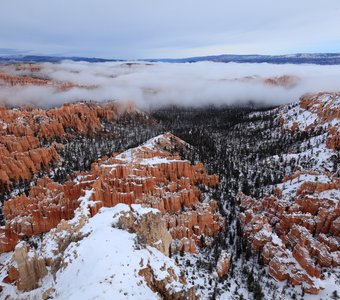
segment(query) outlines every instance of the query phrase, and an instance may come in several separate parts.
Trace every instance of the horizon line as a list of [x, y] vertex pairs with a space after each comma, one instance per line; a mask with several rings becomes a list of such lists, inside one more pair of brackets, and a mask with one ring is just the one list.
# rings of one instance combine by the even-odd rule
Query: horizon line
[[151, 61], [153, 60], [157, 61], [164, 60], [182, 60], [189, 59], [222, 57], [225, 56], [237, 56], [241, 57], [244, 56], [251, 56], [274, 57], [278, 57], [302, 55], [340, 55], [340, 51], [338, 52], [300, 52], [281, 54], [263, 54], [251, 53], [245, 54], [227, 53], [195, 56], [177, 57], [173, 58], [169, 57], [147, 58], [112, 58], [114, 57], [107, 58], [98, 56], [74, 55], [50, 54], [24, 54], [24, 50], [23, 53], [17, 54], [19, 53], [13, 54], [0, 54], [0, 58], [9, 58], [32, 57], [42, 57], [61, 58], [70, 59], [74, 58], [79, 59], [83, 58], [90, 59], [94, 59], [110, 61]]

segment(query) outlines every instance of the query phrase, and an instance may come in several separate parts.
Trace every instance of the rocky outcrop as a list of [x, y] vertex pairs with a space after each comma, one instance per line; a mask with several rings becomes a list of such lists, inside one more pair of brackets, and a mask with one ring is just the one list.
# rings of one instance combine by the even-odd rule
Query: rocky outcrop
[[0, 86], [7, 86], [11, 87], [18, 86], [43, 86], [51, 88], [57, 91], [66, 91], [75, 88], [93, 89], [98, 86], [92, 85], [82, 85], [64, 81], [57, 81], [47, 78], [35, 76], [31, 73], [40, 71], [40, 67], [31, 65], [30, 67], [26, 66], [16, 68], [16, 71], [21, 71], [21, 73], [28, 73], [23, 75], [9, 72], [5, 72], [0, 70]]
[[282, 75], [284, 76], [280, 76], [268, 78], [264, 79], [264, 83], [268, 85], [279, 86], [285, 87], [288, 88], [292, 88], [296, 86], [299, 82], [300, 80], [298, 77], [290, 75]]
[[39, 281], [42, 278], [46, 275], [48, 271], [46, 267], [44, 259], [37, 257], [34, 251], [30, 250], [29, 246], [23, 242], [21, 242], [16, 246], [15, 251], [13, 255], [13, 259], [15, 266], [10, 267], [8, 273], [8, 277], [13, 281], [14, 281], [19, 291], [29, 291], [38, 287]]
[[269, 274], [278, 280], [287, 280], [294, 285], [300, 285], [308, 293], [317, 294], [322, 287], [317, 279], [322, 277], [322, 268], [339, 267], [340, 246], [337, 240], [339, 233], [338, 227], [340, 214], [340, 200], [333, 191], [339, 191], [340, 180], [335, 178], [328, 182], [314, 182], [305, 181], [301, 183], [292, 202], [284, 200], [281, 191], [271, 196], [267, 196], [261, 199], [257, 199], [241, 194], [237, 195], [241, 204], [245, 210], [241, 218], [244, 232], [254, 250], [260, 252], [264, 262], [269, 265]]
[[12, 74], [1, 72], [0, 73], [0, 83], [3, 87], [4, 85], [13, 86], [20, 86], [31, 85], [40, 86], [51, 85], [52, 81], [45, 79], [36, 78], [29, 76], [17, 76]]
[[[55, 278], [57, 271], [65, 267], [64, 256], [64, 252], [70, 244], [78, 242], [86, 236], [81, 230], [88, 221], [89, 215], [86, 208], [80, 207], [73, 212], [74, 218], [68, 221], [63, 220], [52, 230], [46, 235], [41, 238], [41, 244], [37, 244], [33, 247], [26, 242], [22, 241], [16, 245], [10, 263], [7, 267], [7, 275], [4, 280], [5, 283], [15, 284], [19, 291], [30, 291], [40, 287], [40, 282], [48, 273]], [[42, 299], [48, 299], [47, 295], [51, 295], [54, 290], [52, 287], [43, 292], [47, 297]]]
[[19, 109], [8, 109], [0, 106], [0, 187], [5, 190], [11, 185], [12, 181], [29, 180], [37, 173], [57, 165], [60, 159], [57, 150], [61, 149], [62, 145], [52, 141], [66, 141], [74, 136], [84, 135], [89, 136], [102, 133], [112, 137], [113, 133], [105, 132], [102, 126], [103, 122], [113, 122], [117, 120], [122, 113], [127, 112], [132, 114], [135, 110], [131, 103], [117, 102], [117, 101], [100, 105], [81, 103], [65, 104], [61, 107], [44, 110], [32, 107], [23, 107]]
[[[123, 209], [117, 214], [113, 216], [114, 221], [113, 226], [137, 234], [137, 243], [140, 245], [148, 245], [154, 247], [163, 253], [164, 255], [169, 256], [169, 252], [171, 240], [171, 236], [167, 229], [166, 224], [162, 217], [161, 213], [157, 210], [152, 208], [146, 208], [139, 205], [131, 205], [132, 208], [119, 204]], [[161, 277], [158, 274], [159, 270], [155, 269], [149, 261], [148, 262], [141, 260], [140, 264], [141, 268], [138, 273], [138, 274], [144, 278], [148, 286], [155, 292], [162, 296], [163, 299], [175, 299], [179, 300], [190, 299], [198, 299], [196, 295], [194, 287], [181, 289], [180, 291], [169, 288], [174, 282], [178, 282], [185, 286], [186, 282], [184, 274], [178, 275], [172, 268], [164, 264], [161, 268], [164, 273]]]
[[[24, 144], [28, 139], [27, 137], [21, 138], [17, 138], [13, 136], [4, 136], [0, 141], [0, 151], [3, 153], [0, 157], [0, 163], [1, 167], [0, 174], [0, 180], [3, 184], [8, 186], [11, 184], [11, 180], [18, 181], [30, 180], [34, 174], [47, 169], [58, 163], [60, 158], [54, 145], [49, 147], [41, 147], [28, 144], [26, 148]], [[37, 141], [34, 137], [31, 138]]]
[[5, 226], [0, 228], [0, 253], [8, 252], [13, 250], [18, 242], [19, 242], [19, 237], [17, 233], [12, 230], [9, 226]]
[[323, 93], [310, 94], [306, 94], [300, 98], [300, 107], [309, 111], [316, 114], [319, 118], [321, 122], [330, 121], [336, 119], [340, 119], [340, 93], [333, 93], [321, 92]]
[[101, 130], [101, 121], [115, 121], [122, 113], [127, 112], [132, 113], [134, 109], [133, 105], [129, 102], [124, 102], [114, 101], [103, 104], [87, 103], [67, 103], [60, 107], [48, 109], [47, 110], [33, 107], [23, 107], [19, 109], [7, 109], [4, 107], [0, 107], [0, 132], [4, 135], [12, 135], [19, 137], [35, 136], [40, 138], [52, 139], [56, 137], [60, 139], [78, 134], [94, 134]]
[[[185, 276], [172, 261], [161, 253], [168, 254], [171, 237], [160, 212], [154, 209], [135, 205], [130, 206], [122, 204], [102, 210], [92, 219], [89, 210], [89, 201], [90, 193], [81, 198], [81, 203], [72, 220], [60, 222], [57, 227], [41, 237], [41, 244], [37, 245], [35, 249], [30, 248], [26, 242], [20, 242], [16, 247], [9, 265], [5, 266], [7, 273], [4, 283], [16, 285], [18, 291], [30, 291], [39, 287], [44, 299], [52, 298], [61, 293], [67, 294], [68, 290], [60, 289], [59, 281], [69, 281], [68, 272], [75, 272], [80, 265], [95, 269], [85, 276], [92, 276], [91, 284], [95, 282], [100, 286], [102, 282], [103, 274], [110, 274], [111, 283], [117, 277], [116, 285], [127, 286], [144, 284], [164, 299], [197, 299], [195, 288], [187, 285]], [[93, 264], [93, 254], [96, 260], [103, 259], [105, 265], [111, 264], [111, 267], [96, 269]], [[112, 269], [112, 265], [118, 264], [115, 260], [127, 256], [126, 263], [120, 262], [120, 268]], [[105, 248], [104, 252], [100, 249], [107, 241], [117, 237], [110, 247]], [[41, 281], [47, 275], [54, 277], [54, 281]], [[122, 282], [120, 276], [124, 275], [128, 274], [127, 278], [128, 282]], [[104, 257], [99, 257], [100, 253], [107, 253]], [[83, 284], [81, 274], [78, 283]], [[109, 254], [111, 255], [108, 261], [104, 261]], [[116, 252], [123, 249], [127, 252]], [[96, 247], [97, 241], [101, 247]], [[5, 296], [9, 290], [5, 289]], [[94, 249], [89, 252], [89, 247]], [[78, 280], [76, 275], [73, 279]], [[92, 256], [91, 260], [87, 255]], [[13, 289], [10, 289], [12, 295]]]
[[167, 288], [169, 284], [174, 281], [179, 281], [185, 285], [185, 276], [179, 278], [172, 269], [167, 269], [168, 276], [163, 279], [158, 279], [155, 275], [155, 270], [152, 269], [150, 265], [148, 265], [139, 271], [139, 275], [143, 277], [148, 285], [152, 290], [160, 295], [162, 295], [162, 299], [167, 300], [197, 300], [199, 299], [195, 291], [194, 287], [185, 290], [175, 291], [171, 290]]
[[261, 199], [255, 199], [240, 194], [241, 206], [246, 210], [241, 217], [245, 233], [254, 250], [259, 251], [265, 263], [269, 265], [269, 273], [278, 280], [287, 280], [294, 285], [300, 285], [308, 293], [317, 294], [322, 288], [326, 270], [339, 266], [340, 202], [340, 180], [338, 176], [338, 156], [336, 152], [339, 147], [340, 93], [324, 93], [308, 94], [301, 97], [299, 105], [286, 107], [282, 107], [280, 116], [278, 120], [283, 127], [292, 131], [297, 135], [306, 138], [305, 147], [301, 153], [284, 155], [284, 160], [289, 157], [293, 160], [302, 158], [306, 162], [298, 163], [294, 172], [284, 178], [283, 182], [276, 187], [271, 196], [266, 196]]
[[[209, 237], [215, 236], [223, 227], [224, 220], [223, 219], [218, 212], [216, 201], [211, 200], [210, 203], [196, 203], [189, 209], [187, 209], [183, 212], [179, 212], [172, 214], [167, 213], [164, 215], [169, 231], [174, 239], [177, 240], [172, 245], [172, 251], [175, 252], [182, 250], [182, 249], [187, 252], [196, 252], [197, 250], [196, 245], [203, 246], [207, 245], [210, 242]], [[201, 240], [202, 235], [206, 237], [204, 245], [202, 245]]]
[[[49, 178], [38, 179], [37, 186], [32, 187], [28, 196], [22, 195], [9, 200], [4, 203], [3, 212], [6, 219], [6, 223], [4, 227], [0, 229], [5, 232], [9, 232], [13, 235], [25, 237], [39, 234], [47, 232], [58, 225], [62, 219], [67, 220], [71, 219], [74, 215], [74, 211], [79, 205], [78, 199], [83, 193], [82, 189], [87, 185], [77, 185], [70, 183], [63, 185], [52, 182]], [[3, 241], [0, 241], [0, 247], [7, 244]]]
[[340, 94], [335, 92], [331, 93], [323, 92], [320, 93], [310, 94], [306, 94], [300, 97], [299, 105], [292, 108], [282, 107], [278, 120], [283, 126], [285, 128], [295, 132], [300, 131], [304, 135], [315, 135], [316, 132], [327, 131], [324, 137], [320, 136], [325, 142], [327, 148], [333, 150], [339, 150], [339, 138], [340, 116]]
[[227, 274], [228, 274], [230, 267], [231, 262], [230, 261], [230, 255], [226, 250], [222, 250], [218, 259], [216, 267], [216, 271], [218, 275], [219, 278], [221, 278]]
[[335, 126], [330, 128], [329, 127], [328, 134], [326, 141], [326, 144], [327, 148], [334, 150], [338, 150], [339, 152], [340, 146], [340, 128], [339, 126]]
[[[76, 180], [70, 181], [63, 185], [57, 184], [46, 178], [39, 180], [36, 186], [32, 187], [28, 196], [22, 195], [9, 200], [4, 203], [3, 211], [6, 221], [5, 225], [0, 229], [0, 248], [3, 252], [12, 250], [19, 238], [40, 234], [49, 231], [57, 226], [61, 221], [73, 218], [75, 209], [79, 206], [81, 197], [91, 190], [91, 204], [89, 208], [93, 217], [101, 207], [112, 207], [120, 203], [129, 204], [141, 204], [145, 207], [157, 209], [162, 213], [162, 221], [156, 216], [141, 224], [146, 228], [151, 227], [151, 223], [155, 222], [160, 225], [164, 223], [172, 237], [171, 252], [180, 251], [197, 252], [197, 246], [201, 246], [201, 236], [205, 237], [205, 245], [209, 244], [214, 236], [224, 229], [224, 220], [219, 213], [216, 201], [212, 200], [201, 202], [201, 193], [198, 186], [203, 185], [213, 188], [218, 184], [218, 176], [206, 174], [202, 164], [191, 165], [189, 161], [184, 161], [172, 150], [176, 147], [182, 147], [184, 152], [187, 146], [184, 142], [168, 133], [150, 140], [143, 145], [120, 154], [93, 164], [91, 171], [78, 174]], [[158, 242], [157, 234], [151, 238], [144, 237], [149, 244]], [[162, 252], [168, 254], [169, 248], [167, 243], [159, 248]], [[137, 228], [133, 229], [138, 232]]]
[[131, 204], [138, 203], [148, 207], [155, 208], [162, 212], [168, 228], [174, 240], [172, 244], [172, 251], [177, 251], [183, 249], [190, 252], [195, 252], [201, 235], [207, 236], [206, 242], [209, 243], [209, 238], [214, 236], [223, 229], [224, 221], [218, 212], [216, 202], [200, 203], [201, 193], [197, 186], [202, 184], [208, 187], [215, 187], [218, 183], [218, 177], [214, 175], [207, 175], [202, 164], [191, 165], [189, 161], [180, 160], [178, 154], [168, 152], [175, 147], [185, 147], [185, 142], [168, 133], [155, 138], [139, 147], [129, 150], [124, 153], [93, 165], [93, 172], [98, 179], [93, 185], [94, 191], [91, 198], [96, 204], [91, 207], [91, 211], [94, 215], [98, 209], [103, 206], [111, 207], [119, 203]]
[[162, 217], [161, 213], [155, 209], [142, 208], [141, 206], [137, 205], [132, 205], [131, 210], [120, 213], [119, 216], [118, 227], [120, 228], [137, 234], [139, 243], [146, 244], [156, 248], [164, 254], [164, 255], [169, 256], [169, 251], [172, 238], [170, 234], [167, 229], [166, 224]]

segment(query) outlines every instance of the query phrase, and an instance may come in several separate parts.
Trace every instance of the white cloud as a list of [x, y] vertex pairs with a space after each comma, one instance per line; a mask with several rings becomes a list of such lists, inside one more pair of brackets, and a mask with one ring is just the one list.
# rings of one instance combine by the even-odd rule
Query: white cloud
[[[8, 87], [0, 89], [0, 101], [12, 104], [26, 104], [31, 103], [46, 106], [58, 105], [65, 102], [84, 100], [104, 101], [109, 100], [132, 100], [139, 106], [145, 109], [159, 105], [166, 105], [171, 104], [182, 105], [229, 104], [253, 102], [277, 105], [298, 100], [301, 95], [307, 92], [332, 91], [338, 90], [340, 86], [340, 66], [296, 65], [248, 64], [204, 62], [180, 64], [158, 63], [149, 64], [141, 63], [96, 63], [74, 62], [66, 61], [60, 64], [44, 63], [39, 75], [58, 81], [68, 81], [82, 85], [97, 85], [95, 89], [74, 88], [61, 93], [50, 87]], [[285, 75], [295, 76], [300, 79], [294, 87], [271, 86], [263, 83], [263, 79], [276, 77]], [[255, 76], [250, 81], [244, 78], [250, 76]]]

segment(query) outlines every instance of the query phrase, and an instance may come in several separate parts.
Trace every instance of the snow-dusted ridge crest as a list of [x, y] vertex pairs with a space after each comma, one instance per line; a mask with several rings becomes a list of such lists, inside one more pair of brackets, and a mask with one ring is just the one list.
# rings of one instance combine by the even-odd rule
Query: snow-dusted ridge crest
[[324, 92], [315, 94], [307, 94], [300, 98], [300, 102], [276, 108], [276, 121], [279, 125], [278, 130], [284, 132], [289, 137], [296, 139], [295, 143], [284, 145], [287, 152], [280, 152], [276, 155], [266, 157], [262, 164], [269, 166], [275, 166], [276, 171], [280, 172], [284, 171], [285, 176], [278, 182], [270, 186], [271, 191], [261, 196], [247, 196], [243, 193], [238, 193], [238, 198], [244, 211], [240, 215], [243, 226], [243, 231], [253, 250], [260, 254], [264, 264], [268, 266], [268, 274], [279, 282], [287, 282], [295, 286], [301, 286], [302, 290], [311, 295], [305, 296], [309, 299], [328, 299], [330, 294], [338, 291], [338, 287], [340, 260], [339, 244], [340, 204], [339, 152], [340, 146], [340, 94]]
[[167, 151], [173, 151], [175, 145], [183, 149], [192, 147], [189, 144], [175, 136], [169, 132], [167, 132], [150, 139], [141, 145], [135, 148], [129, 149], [122, 153], [116, 156], [115, 158], [120, 160], [125, 163], [136, 162], [136, 161], [141, 164], [150, 165], [162, 163], [168, 163], [170, 159], [172, 162], [174, 158], [164, 157], [161, 153], [157, 153], [157, 156], [153, 158], [145, 158], [140, 154], [149, 151], [158, 151], [156, 150], [162, 151], [166, 150]]
[[[50, 261], [50, 265], [46, 266], [47, 274], [40, 281], [39, 287], [32, 291], [20, 293], [11, 284], [4, 284], [3, 288], [6, 295], [13, 299], [45, 299], [49, 297], [55, 299], [160, 299], [153, 285], [158, 284], [168, 293], [181, 300], [188, 292], [193, 298], [195, 294], [193, 289], [185, 285], [185, 280], [179, 269], [173, 261], [155, 248], [146, 244], [141, 244], [136, 233], [129, 232], [121, 228], [121, 217], [133, 216], [134, 223], [138, 223], [142, 218], [147, 218], [149, 214], [159, 216], [161, 212], [152, 208], [146, 208], [136, 204], [129, 206], [125, 204], [119, 204], [111, 208], [101, 208], [94, 217], [90, 217], [89, 206], [93, 204], [90, 198], [92, 191], [88, 191], [81, 199], [80, 207], [76, 210], [74, 218], [68, 221], [62, 221], [59, 225], [44, 236], [39, 247], [23, 253], [27, 256], [28, 263], [36, 265], [36, 261]], [[2, 254], [1, 259], [11, 265], [19, 267], [18, 263], [10, 258], [8, 254]], [[23, 252], [28, 246], [24, 241], [17, 245], [15, 252]], [[151, 272], [153, 277], [151, 283], [145, 273]], [[0, 274], [0, 278], [4, 278], [4, 268]], [[59, 265], [59, 270], [55, 272], [56, 263]], [[66, 244], [68, 246], [61, 252]]]
[[208, 189], [216, 187], [218, 183], [218, 175], [208, 175], [201, 163], [192, 164], [187, 160], [182, 160], [177, 151], [187, 151], [190, 146], [170, 133], [165, 133], [147, 141], [139, 147], [133, 148], [94, 163], [90, 171], [78, 173], [74, 180], [70, 180], [63, 184], [58, 184], [47, 178], [40, 179], [27, 196], [21, 195], [5, 202], [6, 222], [1, 238], [1, 243], [7, 242], [14, 247], [12, 252], [1, 254], [0, 258], [4, 266], [0, 271], [0, 279], [4, 282], [3, 293], [15, 299], [45, 299], [49, 297], [56, 299], [113, 299], [196, 299], [196, 294], [193, 284], [187, 284], [185, 276], [173, 260], [168, 257], [170, 253], [186, 252], [197, 253], [203, 239], [206, 246], [212, 242], [214, 237], [224, 229], [224, 218], [219, 214], [217, 203], [207, 195], [203, 195], [197, 185], [203, 185]]

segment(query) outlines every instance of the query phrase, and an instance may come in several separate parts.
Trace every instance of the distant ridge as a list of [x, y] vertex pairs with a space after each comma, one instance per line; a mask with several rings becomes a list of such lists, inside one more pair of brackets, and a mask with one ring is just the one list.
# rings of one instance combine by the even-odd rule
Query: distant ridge
[[[174, 59], [170, 58], [150, 59], [140, 59], [135, 61], [177, 63], [191, 63], [205, 61], [222, 62], [226, 63], [230, 62], [243, 63], [261, 63], [284, 64], [288, 63], [293, 64], [307, 64], [330, 65], [340, 65], [340, 53], [296, 53], [298, 54], [278, 55], [259, 55], [255, 54], [245, 55], [239, 55], [227, 54], [211, 56], [207, 56], [183, 58]], [[0, 56], [0, 64], [14, 63], [18, 62], [35, 63], [44, 62], [59, 63], [64, 60], [94, 62], [125, 62], [129, 60], [115, 59], [109, 59], [89, 57], [80, 57], [74, 56], [70, 57], [50, 56], [28, 55], [14, 55], [10, 56]]]
[[64, 60], [78, 61], [93, 62], [111, 62], [120, 61], [122, 60], [112, 59], [108, 59], [89, 57], [79, 57], [75, 56], [67, 57], [54, 56], [34, 55], [12, 55], [10, 56], [0, 56], [0, 64], [9, 63], [23, 62], [28, 63], [37, 63], [42, 62], [59, 63]]
[[245, 55], [239, 55], [227, 54], [212, 56], [193, 57], [189, 58], [171, 59], [148, 59], [144, 61], [153, 62], [168, 62], [179, 63], [194, 62], [207, 61], [222, 62], [229, 63], [227, 62], [246, 63], [264, 63], [283, 64], [287, 63], [298, 64], [308, 64], [331, 65], [336, 65], [340, 64], [340, 53], [313, 53], [309, 54], [299, 53], [298, 54], [278, 55], [259, 55], [255, 54]]

